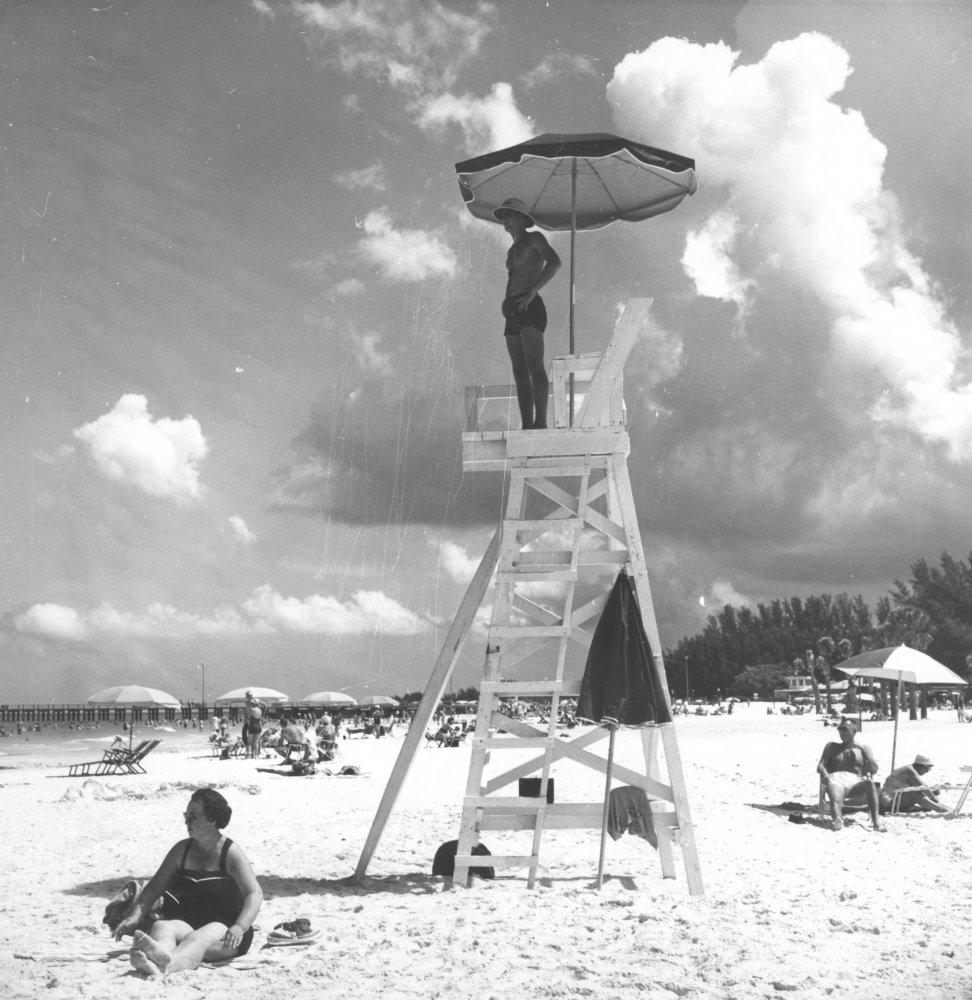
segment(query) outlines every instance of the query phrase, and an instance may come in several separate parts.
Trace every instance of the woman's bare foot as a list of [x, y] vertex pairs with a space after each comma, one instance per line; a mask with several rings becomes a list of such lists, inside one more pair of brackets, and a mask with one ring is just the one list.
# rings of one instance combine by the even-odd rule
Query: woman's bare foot
[[159, 971], [164, 972], [171, 960], [171, 955], [166, 950], [147, 934], [141, 931], [136, 931], [133, 937], [132, 951], [144, 955]]
[[138, 971], [150, 977], [161, 977], [164, 973], [142, 952], [137, 950], [133, 947], [130, 952], [130, 958], [132, 966]]

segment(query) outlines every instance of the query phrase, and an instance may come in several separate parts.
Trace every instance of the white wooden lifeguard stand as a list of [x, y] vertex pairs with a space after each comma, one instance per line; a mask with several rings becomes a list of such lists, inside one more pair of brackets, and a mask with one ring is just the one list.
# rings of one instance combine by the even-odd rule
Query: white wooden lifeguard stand
[[[667, 681], [626, 462], [629, 449], [622, 390], [622, 369], [636, 339], [648, 321], [649, 299], [629, 300], [605, 352], [555, 357], [552, 362], [553, 427], [540, 431], [485, 429], [487, 410], [497, 402], [516, 409], [511, 386], [467, 389], [467, 426], [462, 438], [465, 470], [503, 470], [508, 476], [504, 519], [489, 544], [447, 636], [384, 793], [356, 869], [356, 877], [364, 875], [432, 715], [441, 698], [495, 570], [496, 585], [455, 863], [454, 884], [468, 884], [470, 867], [526, 868], [531, 888], [536, 878], [544, 829], [600, 829], [605, 801], [547, 803], [551, 764], [567, 760], [607, 774], [607, 759], [588, 749], [608, 736], [608, 729], [597, 727], [567, 741], [556, 731], [560, 699], [577, 697], [592, 633], [618, 572], [624, 568], [632, 578], [666, 703]], [[681, 847], [689, 892], [701, 896], [703, 886], [674, 724], [666, 722], [640, 728], [645, 772], [615, 763], [611, 777], [647, 793], [663, 877], [676, 877], [673, 847]], [[532, 835], [528, 852], [484, 857], [472, 854], [483, 830], [520, 830]], [[538, 728], [499, 712], [501, 699], [543, 699], [547, 726]], [[531, 758], [487, 779], [485, 772], [493, 753], [537, 750]], [[539, 795], [495, 794], [528, 775], [540, 778]], [[659, 739], [663, 750], [667, 781], [661, 775]]]

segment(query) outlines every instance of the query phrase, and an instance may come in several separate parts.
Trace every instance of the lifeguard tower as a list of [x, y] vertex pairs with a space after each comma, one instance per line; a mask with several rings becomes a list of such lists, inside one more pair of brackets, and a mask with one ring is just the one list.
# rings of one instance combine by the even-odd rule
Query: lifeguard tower
[[[541, 837], [546, 829], [601, 829], [609, 788], [599, 801], [554, 802], [548, 792], [552, 765], [559, 762], [590, 768], [608, 776], [608, 760], [591, 750], [610, 733], [605, 727], [586, 729], [573, 740], [559, 736], [557, 725], [561, 701], [577, 697], [593, 631], [617, 575], [624, 568], [634, 582], [638, 603], [671, 720], [661, 647], [627, 468], [629, 450], [622, 387], [623, 364], [648, 320], [650, 299], [629, 299], [605, 352], [554, 357], [551, 375], [552, 428], [539, 431], [509, 430], [509, 414], [516, 410], [512, 386], [468, 388], [462, 450], [464, 469], [502, 471], [507, 475], [504, 517], [488, 547], [455, 617], [384, 793], [356, 869], [356, 876], [364, 876], [385, 824], [495, 572], [495, 590], [466, 789], [459, 827], [453, 884], [467, 884], [470, 868], [487, 864], [496, 869], [525, 869], [531, 888], [539, 872]], [[701, 896], [703, 886], [674, 724], [668, 721], [639, 728], [645, 768], [613, 765], [611, 779], [645, 791], [663, 876], [676, 878], [675, 849], [681, 849], [689, 892]], [[521, 831], [527, 842], [524, 850], [484, 857], [472, 854], [484, 831]], [[546, 724], [531, 725], [502, 711], [504, 699], [541, 700]], [[526, 794], [518, 780], [539, 778], [538, 794]], [[503, 758], [519, 762], [493, 772]]]

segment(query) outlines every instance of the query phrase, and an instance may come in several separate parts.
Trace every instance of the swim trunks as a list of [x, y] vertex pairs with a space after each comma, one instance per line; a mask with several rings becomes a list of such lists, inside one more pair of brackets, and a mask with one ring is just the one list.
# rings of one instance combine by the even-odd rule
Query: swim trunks
[[547, 316], [544, 303], [540, 296], [536, 295], [525, 310], [520, 310], [516, 308], [520, 296], [515, 296], [505, 299], [502, 304], [502, 312], [506, 322], [504, 336], [518, 335], [524, 327], [530, 327], [542, 332], [546, 329], [547, 321]]

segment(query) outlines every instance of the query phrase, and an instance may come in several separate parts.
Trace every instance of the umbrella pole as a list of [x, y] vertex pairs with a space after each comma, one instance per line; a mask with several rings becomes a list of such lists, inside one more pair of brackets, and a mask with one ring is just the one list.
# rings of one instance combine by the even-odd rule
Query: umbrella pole
[[606, 776], [602, 820], [597, 880], [597, 889], [601, 890], [603, 882], [607, 831], [609, 815], [609, 807], [616, 733], [616, 726], [612, 725], [609, 735], [609, 744], [606, 771]]
[[[569, 281], [569, 354], [573, 355], [575, 351], [574, 287], [575, 273], [576, 207], [577, 160], [575, 156], [572, 160], [571, 177], [571, 229], [570, 252]], [[574, 373], [571, 371], [569, 378], [569, 426], [573, 426], [575, 396]]]
[[899, 671], [896, 693], [896, 699], [894, 715], [894, 728], [892, 754], [891, 769], [893, 772], [895, 764], [896, 748], [900, 710], [902, 687], [902, 675]]

